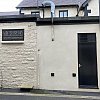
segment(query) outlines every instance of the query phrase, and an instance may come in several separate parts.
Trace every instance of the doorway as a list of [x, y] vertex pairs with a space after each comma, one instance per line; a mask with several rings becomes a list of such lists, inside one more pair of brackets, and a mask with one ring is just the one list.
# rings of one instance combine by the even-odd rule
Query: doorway
[[97, 69], [97, 60], [96, 45], [96, 34], [94, 33], [78, 33], [78, 69], [79, 83], [79, 87], [82, 88], [98, 88], [98, 84]]

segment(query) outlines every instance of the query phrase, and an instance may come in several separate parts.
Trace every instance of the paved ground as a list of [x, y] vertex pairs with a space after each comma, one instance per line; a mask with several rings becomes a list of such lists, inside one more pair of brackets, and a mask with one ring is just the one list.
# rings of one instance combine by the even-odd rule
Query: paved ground
[[52, 94], [40, 94], [26, 93], [16, 93], [4, 92], [0, 92], [0, 100], [100, 100], [100, 96], [90, 96], [76, 95], [66, 95]]
[[87, 98], [81, 98], [67, 97], [54, 97], [50, 96], [52, 97], [48, 96], [32, 96], [18, 95], [0, 95], [0, 100], [99, 100], [97, 99], [93, 99], [89, 98], [91, 99]]
[[40, 90], [32, 90], [31, 92], [27, 91], [29, 92], [24, 91], [24, 92], [17, 90], [9, 89], [11, 90], [7, 89], [4, 89], [0, 91], [0, 100], [100, 100], [100, 93], [98, 92], [86, 92], [72, 91], [54, 91]]

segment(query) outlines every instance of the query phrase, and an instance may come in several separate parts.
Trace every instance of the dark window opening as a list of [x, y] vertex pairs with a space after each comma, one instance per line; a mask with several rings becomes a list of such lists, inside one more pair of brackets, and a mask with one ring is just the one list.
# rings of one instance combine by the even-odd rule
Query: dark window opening
[[68, 10], [62, 10], [60, 11], [59, 12], [59, 17], [62, 18], [64, 17], [68, 17]]
[[31, 15], [34, 15], [34, 17], [40, 17], [40, 12], [31, 12]]
[[83, 34], [80, 34], [79, 39], [79, 43], [85, 43], [92, 42], [96, 42], [96, 40], [94, 36], [95, 35], [91, 33], [89, 34], [85, 34], [87, 33]]
[[2, 41], [24, 41], [24, 29], [3, 29], [2, 32]]

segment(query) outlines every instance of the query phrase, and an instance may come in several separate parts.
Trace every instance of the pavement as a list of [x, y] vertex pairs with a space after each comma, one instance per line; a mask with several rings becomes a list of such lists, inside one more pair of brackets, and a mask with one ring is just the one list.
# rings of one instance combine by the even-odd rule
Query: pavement
[[1, 89], [0, 91], [0, 95], [15, 96], [23, 96], [38, 97], [49, 97], [64, 98], [71, 98], [80, 99], [95, 100], [100, 100], [100, 92], [91, 92], [77, 91], [65, 91], [51, 90], [47, 90], [33, 89], [29, 90], [31, 89]]
[[50, 96], [52, 97], [48, 96], [31, 96], [27, 95], [29, 96], [23, 95], [0, 95], [0, 100], [97, 100], [99, 99], [95, 99], [89, 98], [91, 99], [87, 98], [89, 99], [85, 98], [80, 98], [66, 97], [54, 97]]

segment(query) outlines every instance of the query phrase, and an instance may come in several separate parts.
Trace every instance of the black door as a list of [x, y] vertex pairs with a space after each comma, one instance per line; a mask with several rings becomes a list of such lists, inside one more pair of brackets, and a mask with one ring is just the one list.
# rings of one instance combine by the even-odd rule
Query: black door
[[79, 87], [82, 88], [97, 88], [98, 86], [97, 70], [97, 64], [96, 49], [96, 34], [94, 33], [79, 33], [78, 36], [78, 66], [79, 64], [78, 68], [79, 82]]

